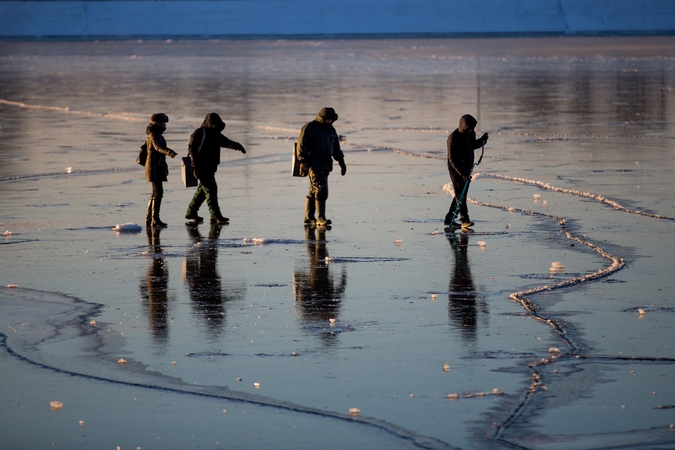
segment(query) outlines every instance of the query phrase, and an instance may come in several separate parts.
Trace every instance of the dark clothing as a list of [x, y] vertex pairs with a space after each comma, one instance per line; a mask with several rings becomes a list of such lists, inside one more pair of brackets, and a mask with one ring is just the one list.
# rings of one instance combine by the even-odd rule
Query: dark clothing
[[188, 151], [192, 164], [193, 168], [197, 175], [201, 172], [207, 173], [210, 172], [215, 173], [220, 162], [220, 148], [224, 147], [245, 152], [244, 147], [237, 142], [233, 141], [220, 133], [225, 129], [225, 124], [221, 119], [217, 113], [209, 113], [200, 127], [192, 133], [188, 147]]
[[299, 146], [298, 155], [298, 161], [308, 167], [310, 179], [310, 187], [308, 198], [324, 201], [328, 198], [328, 187], [327, 178], [333, 167], [333, 159], [344, 165], [344, 155], [340, 147], [339, 138], [333, 125], [325, 123], [324, 120], [337, 120], [337, 115], [333, 108], [323, 108], [314, 120], [304, 125], [301, 130], [298, 141]]
[[[450, 134], [447, 140], [447, 153], [448, 169], [452, 177], [453, 172], [465, 178], [469, 176], [474, 164], [474, 150], [479, 148], [483, 145], [483, 140], [476, 140], [476, 134], [474, 129], [477, 124], [476, 119], [469, 115], [465, 115], [461, 117], [459, 127]], [[455, 194], [459, 196], [461, 192]]]
[[145, 167], [146, 180], [149, 182], [166, 182], [168, 174], [168, 166], [166, 162], [166, 155], [170, 155], [175, 152], [167, 147], [166, 141], [162, 134], [164, 130], [161, 126], [154, 124], [149, 124], [146, 129], [147, 139], [146, 137], [147, 153], [148, 151]]
[[474, 150], [480, 148], [483, 144], [484, 140], [476, 140], [476, 134], [474, 130], [477, 122], [475, 118], [468, 114], [460, 117], [459, 127], [450, 134], [447, 140], [447, 159], [448, 169], [453, 186], [454, 193], [454, 197], [447, 215], [444, 221], [446, 225], [451, 223], [457, 205], [466, 185], [466, 191], [465, 196], [460, 206], [459, 216], [462, 222], [469, 222], [468, 209], [466, 203], [466, 196], [468, 193], [468, 188], [469, 178], [474, 165]]
[[188, 208], [188, 214], [192, 213], [196, 214], [203, 202], [206, 201], [211, 217], [217, 217], [221, 215], [218, 200], [218, 190], [215, 178], [215, 172], [202, 172], [199, 179], [200, 183]]
[[237, 150], [246, 153], [244, 147], [239, 143], [231, 140], [220, 133], [225, 129], [225, 124], [217, 113], [209, 113], [206, 117], [201, 126], [192, 133], [188, 147], [189, 156], [192, 162], [194, 174], [198, 179], [200, 183], [186, 212], [186, 216], [196, 216], [200, 206], [206, 199], [212, 219], [222, 217], [218, 202], [217, 186], [215, 178], [215, 173], [220, 162], [220, 151], [221, 147]]

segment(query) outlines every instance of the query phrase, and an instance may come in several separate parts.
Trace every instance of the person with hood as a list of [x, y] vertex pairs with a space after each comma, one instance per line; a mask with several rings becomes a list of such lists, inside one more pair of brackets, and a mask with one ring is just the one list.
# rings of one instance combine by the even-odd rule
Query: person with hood
[[166, 124], [169, 120], [168, 116], [162, 113], [158, 113], [151, 116], [149, 125], [145, 128], [147, 136], [146, 140], [147, 154], [145, 166], [145, 172], [146, 180], [152, 184], [152, 194], [149, 201], [146, 213], [146, 226], [159, 227], [165, 227], [168, 225], [161, 221], [159, 216], [163, 194], [163, 182], [167, 182], [168, 172], [168, 166], [166, 162], [166, 156], [174, 157], [178, 154], [169, 148], [168, 149], [163, 133], [166, 129]]
[[448, 168], [454, 191], [454, 196], [449, 210], [444, 221], [444, 225], [460, 227], [455, 223], [452, 223], [454, 213], [461, 196], [466, 186], [467, 190], [464, 200], [461, 202], [459, 211], [461, 226], [463, 228], [467, 228], [475, 224], [469, 219], [468, 209], [466, 205], [466, 196], [468, 192], [468, 188], [467, 184], [470, 183], [470, 177], [474, 164], [474, 150], [482, 147], [488, 141], [488, 134], [484, 133], [480, 139], [476, 139], [475, 128], [477, 124], [477, 120], [469, 114], [464, 114], [459, 121], [459, 127], [450, 134], [447, 140], [447, 160]]
[[226, 125], [217, 113], [208, 113], [205, 118], [200, 128], [196, 129], [191, 135], [188, 147], [188, 151], [192, 164], [194, 175], [199, 181], [199, 185], [185, 214], [186, 219], [202, 223], [204, 219], [197, 214], [201, 205], [206, 201], [210, 214], [210, 223], [215, 224], [229, 224], [229, 219], [223, 216], [219, 207], [215, 173], [220, 162], [220, 151], [221, 147], [240, 151], [245, 154], [247, 150], [239, 143], [231, 140], [221, 133]]
[[340, 147], [339, 138], [333, 124], [339, 117], [333, 108], [326, 107], [321, 110], [313, 121], [306, 124], [301, 129], [298, 141], [298, 151], [297, 160], [301, 163], [300, 170], [302, 176], [309, 175], [310, 185], [305, 204], [305, 213], [304, 224], [309, 225], [324, 226], [329, 225], [333, 222], [325, 217], [326, 201], [328, 197], [328, 177], [333, 167], [333, 158], [337, 161], [341, 168], [341, 176], [345, 175], [347, 170], [344, 160], [344, 155]]

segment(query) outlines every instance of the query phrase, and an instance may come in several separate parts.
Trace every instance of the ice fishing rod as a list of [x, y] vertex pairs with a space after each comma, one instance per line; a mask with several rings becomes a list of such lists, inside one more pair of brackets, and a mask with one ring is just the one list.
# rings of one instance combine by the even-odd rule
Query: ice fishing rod
[[481, 155], [478, 161], [472, 167], [460, 197], [457, 202], [457, 204], [451, 220], [449, 225], [452, 227], [458, 214], [459, 214], [460, 208], [465, 198], [474, 168], [480, 164], [484, 155], [484, 143], [483, 141]]

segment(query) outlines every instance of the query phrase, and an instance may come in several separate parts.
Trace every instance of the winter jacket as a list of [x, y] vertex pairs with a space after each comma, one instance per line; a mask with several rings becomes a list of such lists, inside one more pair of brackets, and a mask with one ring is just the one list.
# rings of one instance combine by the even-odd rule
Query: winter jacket
[[447, 140], [447, 155], [448, 169], [451, 174], [458, 174], [463, 177], [469, 177], [474, 164], [474, 150], [481, 147], [482, 141], [476, 139], [476, 134], [474, 129], [477, 124], [477, 120], [470, 115], [466, 114], [460, 118], [459, 127], [450, 134]]
[[223, 147], [241, 151], [245, 154], [245, 149], [240, 143], [233, 141], [221, 134], [226, 125], [217, 113], [208, 113], [200, 128], [198, 128], [192, 133], [188, 147], [189, 156], [192, 162], [193, 169], [195, 173], [215, 173], [220, 162], [220, 148]]
[[323, 123], [325, 119], [331, 119], [335, 122], [338, 117], [333, 108], [323, 108], [314, 120], [304, 125], [300, 132], [298, 141], [299, 145], [298, 158], [299, 162], [307, 165], [315, 171], [328, 173], [332, 171], [333, 163], [333, 159], [339, 162], [343, 162], [344, 155], [340, 147], [339, 139], [336, 131], [332, 124]]
[[147, 153], [148, 151], [145, 167], [146, 180], [149, 182], [166, 182], [168, 174], [168, 166], [166, 162], [166, 155], [174, 154], [173, 150], [167, 147], [166, 141], [162, 134], [164, 130], [162, 126], [158, 124], [149, 124], [146, 129], [147, 139], [146, 137]]

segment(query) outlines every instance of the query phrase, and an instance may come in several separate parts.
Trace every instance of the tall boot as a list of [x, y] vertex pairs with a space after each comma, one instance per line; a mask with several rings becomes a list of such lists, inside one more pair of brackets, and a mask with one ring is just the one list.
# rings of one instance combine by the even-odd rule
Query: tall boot
[[314, 198], [307, 197], [305, 204], [305, 212], [304, 225], [314, 225], [316, 222], [315, 214], [316, 208], [316, 203]]
[[152, 209], [152, 227], [165, 227], [168, 225], [161, 221], [159, 217], [162, 199], [160, 198], [155, 198], [153, 202]]
[[317, 226], [324, 226], [332, 224], [332, 221], [326, 218], [325, 214], [326, 208], [326, 200], [320, 200], [316, 199], [316, 208], [318, 215], [316, 222]]
[[152, 210], [154, 197], [150, 197], [147, 208], [146, 213], [145, 221], [146, 227], [148, 227], [152, 226]]

